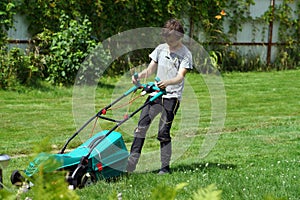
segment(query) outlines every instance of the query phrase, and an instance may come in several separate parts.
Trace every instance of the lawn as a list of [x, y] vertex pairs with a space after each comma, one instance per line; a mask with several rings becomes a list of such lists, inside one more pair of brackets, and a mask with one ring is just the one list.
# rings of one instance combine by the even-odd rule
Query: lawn
[[[92, 186], [74, 191], [83, 199], [109, 199], [121, 192], [123, 199], [149, 199], [155, 191], [172, 188], [181, 183], [187, 184], [184, 188], [178, 191], [176, 199], [192, 199], [194, 193], [200, 188], [204, 188], [214, 183], [218, 190], [222, 190], [222, 199], [241, 199], [258, 200], [263, 198], [298, 200], [300, 196], [300, 97], [300, 70], [290, 71], [238, 73], [227, 73], [222, 75], [222, 82], [227, 96], [217, 96], [218, 103], [226, 105], [224, 127], [215, 135], [208, 155], [201, 157], [203, 143], [208, 137], [208, 130], [214, 120], [212, 94], [203, 75], [188, 73], [185, 95], [173, 127], [173, 136], [175, 140], [173, 147], [176, 158], [172, 161], [172, 175], [159, 176], [152, 171], [159, 166], [158, 143], [155, 137], [157, 125], [151, 126], [143, 153], [143, 158], [137, 172], [121, 178], [113, 182], [102, 181]], [[95, 93], [91, 92], [91, 97], [94, 101], [91, 112], [87, 108], [91, 105], [73, 105], [77, 102], [74, 98], [73, 88], [53, 87], [45, 85], [39, 88], [31, 89], [21, 89], [17, 91], [0, 91], [0, 111], [1, 120], [0, 139], [1, 143], [0, 153], [7, 154], [12, 157], [8, 167], [4, 171], [4, 184], [10, 188], [9, 177], [11, 172], [15, 169], [24, 169], [30, 161], [29, 156], [36, 151], [36, 147], [45, 139], [51, 147], [53, 152], [58, 152], [68, 137], [74, 133], [79, 126], [87, 120], [86, 116], [92, 116], [94, 112], [108, 104], [130, 84], [128, 76], [118, 78], [103, 78]], [[137, 116], [119, 129], [129, 149], [132, 139], [132, 133], [137, 121]], [[129, 105], [119, 110], [113, 110], [113, 115], [118, 116], [134, 110], [145, 99], [138, 99], [134, 105]], [[82, 135], [71, 144], [70, 148], [75, 148], [91, 134], [91, 126]], [[105, 129], [110, 125], [106, 122], [97, 126], [97, 130]], [[78, 116], [77, 112], [78, 108], [86, 114]]]

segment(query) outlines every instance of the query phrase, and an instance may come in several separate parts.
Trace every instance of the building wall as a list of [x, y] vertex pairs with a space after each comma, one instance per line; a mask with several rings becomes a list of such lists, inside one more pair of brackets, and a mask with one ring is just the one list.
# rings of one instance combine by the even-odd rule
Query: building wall
[[[259, 55], [263, 61], [267, 61], [267, 56], [268, 46], [267, 46], [269, 35], [269, 24], [255, 24], [257, 30], [253, 36], [253, 31], [254, 27], [251, 23], [247, 23], [242, 25], [242, 31], [238, 32], [236, 36], [236, 41], [231, 41], [236, 43], [236, 47], [243, 53], [245, 54], [249, 53], [255, 55]], [[271, 4], [271, 0], [255, 0], [255, 5], [250, 5], [250, 14], [253, 19], [258, 18], [262, 16], [268, 9]], [[277, 43], [279, 42], [278, 38], [279, 28], [280, 23], [276, 18], [273, 23], [272, 39], [271, 43]], [[276, 45], [271, 45], [271, 63], [276, 59], [277, 49]], [[290, 4], [291, 8], [295, 11], [297, 9], [296, 0], [295, 2]], [[262, 43], [255, 45], [238, 45], [238, 43]], [[274, 5], [279, 5], [283, 3], [283, 0], [276, 0]], [[226, 32], [228, 29], [228, 23], [225, 22], [224, 27]], [[294, 15], [294, 17], [296, 20], [298, 16]], [[263, 31], [265, 28], [265, 32]]]
[[18, 47], [24, 49], [24, 50], [28, 48], [29, 46], [28, 42], [31, 38], [31, 36], [29, 33], [28, 26], [29, 28], [29, 22], [27, 21], [25, 16], [18, 14], [17, 13], [14, 17], [14, 27], [8, 30], [9, 47], [9, 48]]

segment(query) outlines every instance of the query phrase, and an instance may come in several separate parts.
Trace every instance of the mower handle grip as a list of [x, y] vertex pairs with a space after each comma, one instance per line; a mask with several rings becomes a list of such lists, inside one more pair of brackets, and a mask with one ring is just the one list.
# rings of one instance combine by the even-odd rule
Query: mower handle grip
[[139, 80], [138, 79], [138, 74], [136, 71], [133, 76], [134, 80], [135, 78], [136, 84], [134, 84], [138, 87], [141, 85]]
[[160, 97], [165, 94], [165, 91], [159, 91], [159, 92], [152, 97], [151, 97], [149, 101], [152, 102], [156, 99]]
[[133, 76], [134, 76], [135, 80], [139, 81], [138, 80], [138, 73], [136, 71]]
[[138, 74], [136, 71], [133, 76], [136, 81], [136, 84], [122, 95], [126, 96], [135, 91], [141, 87], [140, 81], [138, 79]]

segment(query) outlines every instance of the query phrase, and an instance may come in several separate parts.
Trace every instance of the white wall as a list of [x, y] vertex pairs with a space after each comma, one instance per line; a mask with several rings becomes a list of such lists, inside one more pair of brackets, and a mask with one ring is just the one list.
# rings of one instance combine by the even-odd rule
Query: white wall
[[[8, 39], [11, 40], [29, 40], [31, 39], [31, 35], [30, 35], [28, 30], [29, 24], [25, 16], [18, 14], [17, 13], [14, 17], [14, 27], [8, 30]], [[10, 43], [9, 48], [16, 47], [18, 47], [24, 49], [28, 48], [29, 44], [11, 44]]]
[[[251, 23], [247, 23], [242, 25], [242, 31], [239, 31], [236, 36], [236, 41], [231, 41], [238, 43], [248, 43], [252, 42], [261, 43], [268, 43], [269, 31], [269, 24], [259, 24], [255, 23], [256, 29], [255, 36], [253, 36], [253, 31], [254, 27]], [[255, 0], [255, 5], [250, 5], [250, 14], [254, 19], [262, 16], [268, 9], [271, 4], [270, 0]], [[236, 45], [242, 53], [246, 54], [250, 52], [255, 55], [259, 55], [264, 62], [267, 58], [267, 46], [262, 46], [258, 45], [256, 46], [252, 46]], [[280, 23], [279, 21], [275, 19], [273, 26], [272, 42], [274, 43], [278, 42], [278, 31]], [[271, 62], [274, 61], [277, 53], [277, 49], [276, 46], [272, 46], [271, 55]], [[296, 0], [290, 4], [291, 8], [295, 11], [297, 7]], [[275, 5], [279, 5], [282, 4], [283, 0], [275, 0]], [[224, 24], [225, 31], [228, 31], [228, 22], [225, 21]], [[295, 20], [298, 16], [294, 15]], [[262, 31], [265, 29], [265, 32]]]

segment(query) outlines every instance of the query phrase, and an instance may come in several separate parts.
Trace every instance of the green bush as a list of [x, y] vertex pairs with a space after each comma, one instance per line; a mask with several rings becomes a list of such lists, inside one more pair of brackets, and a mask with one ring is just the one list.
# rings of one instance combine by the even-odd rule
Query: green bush
[[285, 47], [281, 47], [279, 50], [274, 63], [274, 67], [278, 70], [295, 69], [300, 67], [300, 58], [299, 45], [297, 46]]
[[13, 17], [15, 13], [14, 7], [15, 9], [15, 4], [13, 3], [9, 0], [1, 0], [0, 5], [0, 41], [0, 45], [1, 49], [7, 42], [7, 30], [12, 27], [13, 23]]
[[0, 50], [0, 88], [5, 89], [15, 88], [20, 85], [30, 85], [36, 83], [42, 76], [42, 69], [43, 65], [40, 64], [41, 60], [32, 52], [28, 54], [23, 50], [19, 48], [14, 48], [8, 51], [4, 50]]
[[49, 31], [45, 30], [46, 34], [39, 34], [41, 40], [45, 40], [41, 43], [45, 48], [45, 44], [50, 44], [49, 49], [41, 49], [47, 52], [45, 56], [46, 64], [46, 69], [47, 78], [46, 80], [53, 84], [60, 85], [66, 85], [73, 84], [77, 73], [82, 63], [89, 54], [96, 46], [96, 41], [91, 38], [91, 23], [86, 17], [82, 20], [74, 20], [70, 19], [67, 15], [63, 14], [60, 18], [60, 30], [49, 37]]
[[225, 72], [238, 71], [242, 72], [253, 71], [264, 71], [268, 70], [266, 65], [259, 54], [251, 51], [247, 52], [246, 54], [240, 51], [239, 48], [228, 48], [223, 50], [221, 55], [220, 64], [221, 65], [220, 70]]
[[[260, 16], [252, 17], [250, 11], [250, 6], [255, 4], [255, 0], [235, 0], [221, 1], [217, 0], [191, 1], [105, 1], [98, 0], [93, 2], [83, 0], [63, 1], [55, 1], [49, 0], [41, 1], [23, 0], [17, 1], [3, 0], [0, 4], [0, 53], [1, 61], [0, 88], [12, 88], [19, 84], [24, 84], [28, 85], [34, 83], [39, 79], [46, 80], [55, 85], [68, 85], [74, 83], [78, 69], [83, 66], [83, 70], [93, 79], [89, 80], [81, 76], [77, 80], [87, 83], [96, 80], [99, 76], [98, 72], [102, 73], [104, 68], [100, 68], [95, 71], [89, 69], [90, 63], [97, 64], [108, 59], [106, 52], [101, 51], [89, 58], [84, 65], [81, 64], [97, 44], [91, 35], [102, 41], [120, 32], [140, 27], [161, 27], [166, 19], [173, 17], [182, 19], [187, 34], [194, 39], [209, 46], [206, 50], [212, 54], [212, 60], [214, 68], [224, 71], [265, 71], [273, 69], [279, 70], [299, 68], [300, 63], [299, 44], [299, 14], [300, 2], [293, 0], [283, 0], [282, 3], [277, 3], [274, 9], [270, 6], [268, 10]], [[237, 33], [242, 30], [244, 24], [248, 23], [253, 26], [252, 36], [253, 42], [260, 32], [258, 27], [263, 26], [262, 35], [266, 35], [267, 27], [271, 21], [279, 23], [278, 32], [278, 42], [282, 44], [275, 46], [278, 53], [273, 63], [267, 63], [258, 55], [250, 52], [246, 55], [242, 53], [230, 43], [236, 41]], [[15, 49], [7, 53], [7, 32], [13, 25], [13, 17], [15, 13], [24, 14], [29, 22], [29, 31], [33, 36], [34, 48], [27, 52]], [[133, 67], [149, 62], [149, 48], [130, 52], [115, 59], [106, 73], [110, 75], [118, 75], [128, 71]], [[224, 19], [229, 26], [227, 31], [224, 30]], [[212, 69], [203, 69], [206, 74]], [[261, 42], [266, 42], [266, 38], [262, 37]], [[296, 4], [296, 9], [292, 9], [292, 4]], [[228, 46], [220, 45], [219, 43], [228, 44]]]

